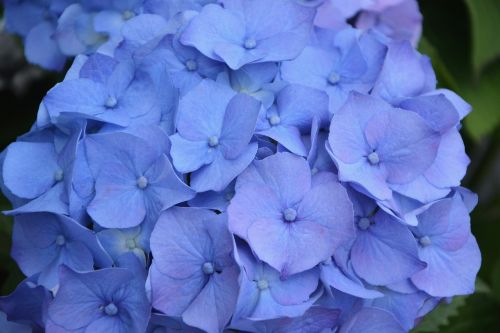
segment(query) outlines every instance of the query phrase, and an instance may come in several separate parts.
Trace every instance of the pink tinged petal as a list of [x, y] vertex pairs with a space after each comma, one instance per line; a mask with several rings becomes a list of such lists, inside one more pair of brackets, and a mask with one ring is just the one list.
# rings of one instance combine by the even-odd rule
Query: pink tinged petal
[[[334, 234], [331, 230], [319, 224], [312, 221], [298, 221], [286, 223], [282, 220], [266, 220], [262, 219], [253, 223], [248, 230], [248, 241], [258, 257], [280, 272], [284, 277], [310, 269], [333, 254], [335, 246], [331, 241]], [[303, 255], [307, 252], [307, 256]]]
[[216, 333], [221, 332], [228, 323], [233, 313], [236, 304], [238, 292], [238, 269], [234, 266], [223, 269], [222, 273], [213, 275], [210, 280], [203, 289], [193, 301], [182, 315], [183, 321], [188, 325], [202, 329], [208, 333]]
[[414, 179], [425, 172], [435, 160], [440, 140], [438, 133], [432, 130], [421, 117], [412, 112], [405, 112], [401, 110], [391, 109], [381, 113], [376, 114], [370, 121], [365, 130], [366, 139], [369, 144], [377, 153], [380, 159], [380, 164], [383, 164], [387, 170], [387, 181], [390, 183], [405, 183]]
[[264, 186], [257, 186], [251, 183], [243, 186], [238, 189], [228, 208], [228, 226], [230, 231], [235, 234], [244, 239], [247, 239], [247, 231], [253, 222], [259, 219], [280, 219], [282, 214], [279, 199], [276, 194], [271, 188]]
[[232, 159], [237, 158], [248, 145], [253, 135], [259, 112], [261, 105], [261, 103], [255, 99], [245, 94], [238, 94], [230, 100], [225, 113], [221, 135], [219, 139], [220, 144], [225, 157], [228, 159]]
[[158, 270], [163, 274], [176, 279], [185, 279], [197, 274], [202, 273], [202, 265], [207, 261], [207, 257], [211, 251], [213, 243], [203, 225], [203, 219], [214, 219], [215, 213], [207, 210], [191, 208], [172, 208], [161, 215], [151, 235], [151, 249], [155, 257], [155, 263]]
[[410, 277], [417, 272], [425, 268], [425, 264], [418, 259], [418, 253], [416, 240], [408, 228], [386, 214], [379, 212], [375, 217], [374, 224], [368, 226], [366, 230], [360, 229], [356, 240], [352, 248], [351, 255], [352, 264], [355, 271], [359, 276], [372, 285], [385, 285], [403, 280]]
[[155, 263], [152, 264], [149, 275], [152, 289], [152, 306], [170, 316], [181, 316], [184, 311], [188, 308], [191, 303], [204, 287], [207, 282], [206, 276], [201, 272], [186, 279], [173, 279], [161, 273], [157, 268]]
[[435, 246], [428, 246], [421, 249], [419, 254], [421, 259], [427, 263], [427, 268], [415, 274], [412, 278], [412, 282], [420, 289], [433, 296], [440, 297], [450, 297], [458, 295], [470, 294], [474, 292], [476, 276], [481, 264], [481, 255], [476, 241], [474, 236], [470, 235], [469, 239], [462, 248], [456, 251], [447, 251]]

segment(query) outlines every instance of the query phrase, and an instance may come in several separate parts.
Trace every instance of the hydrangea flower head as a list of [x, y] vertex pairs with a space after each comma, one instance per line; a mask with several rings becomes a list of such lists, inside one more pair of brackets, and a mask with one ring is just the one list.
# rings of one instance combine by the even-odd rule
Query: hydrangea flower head
[[50, 69], [60, 69], [68, 57], [76, 56], [63, 81], [50, 90], [42, 102], [33, 128], [0, 154], [0, 187], [14, 208], [4, 213], [15, 216], [12, 256], [27, 277], [11, 295], [0, 298], [0, 330], [67, 333], [104, 332], [157, 333], [165, 332], [352, 333], [408, 333], [433, 309], [453, 296], [471, 294], [482, 257], [471, 230], [469, 214], [477, 203], [477, 195], [460, 186], [469, 162], [460, 133], [462, 119], [472, 110], [470, 105], [448, 89], [436, 89], [437, 81], [429, 59], [414, 48], [421, 32], [421, 16], [414, 0], [74, 0], [5, 0], [7, 28], [23, 37], [28, 60]]

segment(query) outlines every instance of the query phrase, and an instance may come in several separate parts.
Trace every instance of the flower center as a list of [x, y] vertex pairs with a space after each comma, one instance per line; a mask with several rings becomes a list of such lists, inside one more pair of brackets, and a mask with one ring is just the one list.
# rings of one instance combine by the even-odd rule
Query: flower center
[[270, 119], [268, 119], [271, 126], [276, 126], [280, 124], [281, 120], [279, 116], [278, 115], [274, 115], [270, 117], [268, 118]]
[[106, 108], [111, 108], [109, 109], [115, 108], [118, 103], [117, 99], [115, 97], [111, 96], [109, 96], [106, 101], [105, 104]]
[[134, 12], [130, 10], [127, 10], [122, 13], [122, 17], [124, 20], [128, 20], [134, 17], [135, 15], [135, 13]]
[[141, 176], [136, 180], [137, 187], [143, 190], [144, 189], [148, 186], [148, 179], [146, 177], [142, 176]]
[[135, 240], [133, 239], [127, 239], [126, 241], [126, 245], [128, 248], [128, 249], [132, 250], [138, 247], [137, 246], [137, 245]]
[[63, 170], [57, 170], [56, 172], [55, 170], [54, 176], [54, 180], [57, 182], [62, 181], [64, 177], [64, 173]]
[[293, 222], [296, 220], [297, 216], [297, 212], [295, 209], [291, 208], [288, 208], [283, 211], [283, 216], [285, 220], [285, 221], [289, 222]]
[[375, 152], [370, 153], [367, 158], [368, 158], [368, 160], [371, 165], [375, 165], [380, 163], [380, 159], [378, 153], [374, 151]]
[[202, 267], [204, 274], [209, 275], [213, 274], [215, 270], [213, 264], [214, 263], [209, 262], [205, 262]]
[[340, 80], [340, 75], [334, 72], [329, 75], [327, 79], [329, 84], [334, 85], [336, 85]]
[[58, 246], [63, 246], [66, 242], [65, 237], [63, 235], [59, 235], [56, 237], [56, 241], [55, 241]]
[[104, 307], [104, 312], [109, 316], [113, 316], [117, 314], [118, 313], [118, 309], [114, 303], [110, 303]]
[[219, 144], [219, 138], [216, 136], [212, 136], [208, 138], [208, 145], [213, 148], [217, 147]]
[[244, 43], [244, 48], [247, 49], [254, 49], [257, 45], [257, 41], [253, 38], [247, 38]]
[[261, 279], [257, 281], [257, 285], [258, 289], [262, 291], [263, 290], [265, 290], [269, 288], [269, 284], [267, 280], [265, 279]]
[[419, 243], [422, 247], [426, 247], [430, 245], [431, 245], [432, 241], [431, 241], [430, 237], [426, 236], [424, 236], [419, 239]]
[[362, 230], [366, 230], [370, 227], [371, 223], [369, 219], [365, 217], [361, 218], [360, 218], [358, 222], [358, 227]]
[[190, 59], [185, 62], [185, 67], [186, 67], [188, 71], [196, 71], [198, 69], [198, 65], [196, 61], [192, 59]]

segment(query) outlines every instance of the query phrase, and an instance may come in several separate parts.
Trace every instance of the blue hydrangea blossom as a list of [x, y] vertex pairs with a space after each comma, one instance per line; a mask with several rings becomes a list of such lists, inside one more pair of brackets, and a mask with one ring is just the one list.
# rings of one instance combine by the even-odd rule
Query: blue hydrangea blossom
[[416, 0], [125, 0], [35, 0], [5, 0], [6, 28], [22, 37], [28, 60], [49, 69], [60, 69], [68, 58], [76, 56], [63, 80], [42, 100], [34, 126], [0, 155], [1, 172], [0, 187], [14, 207], [5, 213], [15, 217], [12, 256], [27, 277], [11, 295], [0, 298], [0, 329], [41, 332], [201, 332], [216, 333], [228, 331], [296, 333], [338, 332], [342, 333], [409, 332], [442, 301], [472, 293], [482, 257], [470, 227], [469, 215], [477, 203], [477, 195], [460, 186], [469, 162], [460, 133], [461, 123], [472, 107], [453, 91], [439, 88], [429, 59], [414, 49], [422, 23]]

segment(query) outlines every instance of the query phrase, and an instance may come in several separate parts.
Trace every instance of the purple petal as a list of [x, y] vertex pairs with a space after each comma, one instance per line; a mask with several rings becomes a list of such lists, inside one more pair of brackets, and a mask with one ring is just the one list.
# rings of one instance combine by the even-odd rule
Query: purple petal
[[374, 224], [369, 226], [367, 230], [359, 230], [358, 237], [355, 242], [352, 249], [351, 256], [352, 264], [355, 271], [359, 276], [372, 285], [384, 285], [400, 281], [410, 277], [415, 273], [423, 269], [426, 266], [418, 258], [417, 244], [412, 234], [407, 227], [403, 225], [385, 213], [379, 212], [375, 217]]
[[481, 264], [481, 255], [475, 238], [471, 235], [465, 245], [460, 249], [456, 251], [447, 251], [438, 247], [430, 246], [421, 249], [419, 253], [421, 259], [427, 263], [427, 268], [415, 274], [412, 278], [412, 282], [420, 289], [433, 296], [440, 297], [449, 297], [459, 295], [470, 294], [474, 292], [476, 276]]

